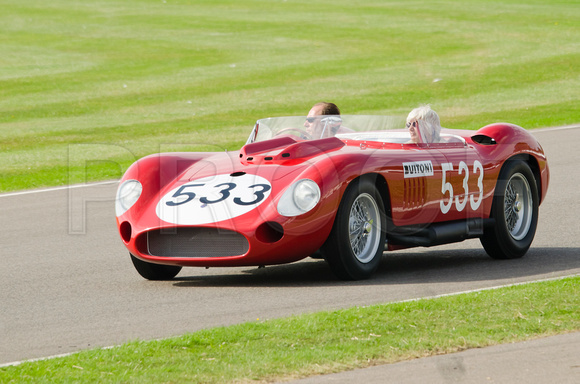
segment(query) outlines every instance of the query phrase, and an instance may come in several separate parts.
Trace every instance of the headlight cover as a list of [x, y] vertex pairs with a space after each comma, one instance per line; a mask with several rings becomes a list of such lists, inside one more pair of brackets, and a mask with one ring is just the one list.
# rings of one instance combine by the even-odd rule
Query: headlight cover
[[142, 192], [142, 186], [140, 182], [136, 180], [130, 179], [125, 181], [118, 187], [115, 206], [116, 216], [120, 216], [133, 206], [140, 196]]
[[278, 203], [277, 208], [278, 213], [283, 216], [290, 217], [297, 216], [306, 213], [315, 207], [320, 200], [321, 195], [319, 186], [313, 180], [307, 179], [302, 179], [292, 184], [284, 193]]

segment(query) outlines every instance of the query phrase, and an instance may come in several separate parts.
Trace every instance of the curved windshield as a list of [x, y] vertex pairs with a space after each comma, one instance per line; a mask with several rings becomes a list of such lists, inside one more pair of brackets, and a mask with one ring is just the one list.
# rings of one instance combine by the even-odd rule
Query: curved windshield
[[405, 119], [400, 117], [367, 115], [322, 115], [312, 117], [298, 116], [266, 118], [258, 120], [247, 143], [249, 143], [261, 141], [284, 135], [291, 135], [303, 140], [313, 140], [336, 136], [340, 138], [350, 138], [349, 135], [365, 132], [382, 132], [396, 130], [401, 131], [397, 134], [393, 135], [393, 138], [406, 133], [405, 138], [408, 141], [410, 137], [405, 127]]
[[[352, 140], [375, 141], [386, 143], [398, 143], [402, 144], [409, 143], [411, 139], [409, 131], [405, 126], [405, 117], [369, 115], [320, 115], [312, 117], [300, 116], [277, 117], [267, 118], [258, 120], [248, 140], [247, 144], [284, 136], [290, 136], [298, 140], [316, 140], [331, 137], [335, 137], [345, 140]], [[459, 136], [442, 132], [442, 143], [445, 136], [447, 141], [464, 142]]]

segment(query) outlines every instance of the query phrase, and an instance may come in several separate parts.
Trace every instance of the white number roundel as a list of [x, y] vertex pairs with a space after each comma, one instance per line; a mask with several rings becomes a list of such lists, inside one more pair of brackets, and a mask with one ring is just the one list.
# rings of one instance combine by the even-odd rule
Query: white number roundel
[[251, 211], [264, 202], [271, 192], [271, 184], [264, 178], [256, 175], [246, 174], [232, 176], [228, 173], [187, 182], [167, 193], [158, 203], [156, 209], [157, 216], [164, 221], [175, 224], [184, 225], [197, 225], [213, 223], [234, 218]]

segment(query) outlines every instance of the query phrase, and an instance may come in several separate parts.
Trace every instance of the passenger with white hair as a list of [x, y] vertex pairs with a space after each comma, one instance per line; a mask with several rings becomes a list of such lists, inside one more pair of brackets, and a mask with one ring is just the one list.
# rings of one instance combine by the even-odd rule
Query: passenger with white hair
[[438, 143], [440, 140], [440, 134], [441, 126], [439, 117], [436, 112], [431, 109], [429, 105], [425, 105], [414, 109], [408, 114], [406, 126], [409, 130], [411, 137], [411, 143]]

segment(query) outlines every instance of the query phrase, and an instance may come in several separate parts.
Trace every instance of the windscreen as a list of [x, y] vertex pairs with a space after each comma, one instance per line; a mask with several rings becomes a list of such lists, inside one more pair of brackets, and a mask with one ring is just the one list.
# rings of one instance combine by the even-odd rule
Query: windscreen
[[284, 135], [291, 135], [303, 140], [315, 140], [335, 136], [339, 138], [352, 139], [404, 142], [409, 140], [410, 136], [405, 127], [405, 119], [401, 117], [370, 115], [321, 115], [311, 117], [299, 116], [266, 118], [258, 120], [249, 138], [248, 143], [261, 141]]

